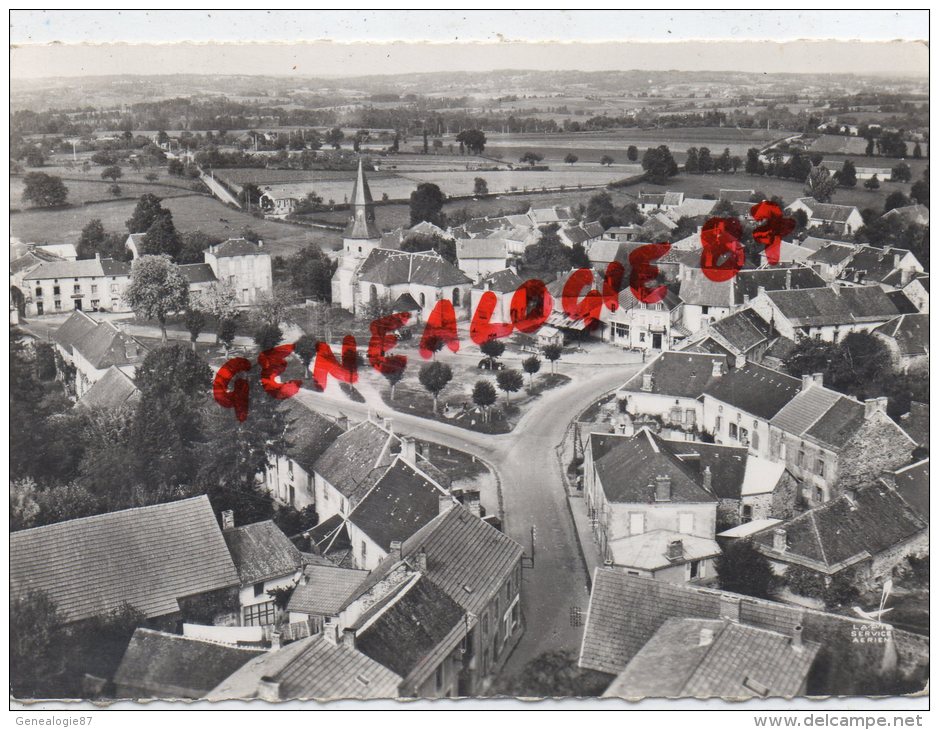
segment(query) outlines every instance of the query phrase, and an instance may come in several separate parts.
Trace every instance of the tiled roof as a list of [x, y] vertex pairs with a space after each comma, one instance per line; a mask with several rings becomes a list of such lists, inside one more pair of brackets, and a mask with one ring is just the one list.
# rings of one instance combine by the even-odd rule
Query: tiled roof
[[97, 515], [16, 532], [11, 535], [11, 589], [14, 594], [32, 589], [45, 590], [70, 621], [77, 621], [111, 611], [126, 601], [151, 618], [178, 611], [177, 598], [239, 585], [238, 575], [208, 499], [205, 495], [179, 501]]
[[614, 240], [595, 240], [590, 243], [587, 249], [588, 258], [591, 262], [598, 263], [609, 263], [618, 259], [618, 253], [622, 242]]
[[419, 312], [423, 309], [409, 292], [404, 292], [396, 298], [391, 307], [393, 312]]
[[928, 448], [929, 442], [929, 404], [920, 403], [913, 401], [910, 405], [910, 411], [900, 417], [899, 424], [915, 443]]
[[[720, 554], [720, 547], [714, 540], [692, 535], [661, 529], [647, 532], [637, 535], [618, 538], [609, 540], [609, 548], [614, 565], [621, 567], [652, 571], [658, 570], [687, 562], [715, 557]], [[670, 544], [680, 540], [682, 544], [682, 554], [680, 558], [668, 558], [667, 554]]]
[[377, 480], [392, 461], [392, 451], [400, 448], [400, 441], [396, 436], [375, 423], [367, 420], [351, 428], [335, 440], [316, 461], [314, 470], [342, 494], [353, 502], [361, 497]]
[[425, 252], [415, 253], [375, 248], [361, 265], [358, 276], [361, 281], [382, 284], [386, 286], [411, 283], [435, 287], [448, 286], [471, 283], [470, 279], [457, 268], [445, 260], [436, 252]]
[[718, 282], [713, 281], [707, 277], [699, 270], [692, 270], [692, 276], [681, 280], [679, 288], [679, 295], [683, 302], [688, 305], [711, 306], [731, 308], [734, 298], [734, 284], [733, 280]]
[[895, 256], [903, 257], [909, 254], [908, 250], [887, 248], [883, 249], [870, 246], [858, 246], [855, 254], [842, 273], [841, 277], [855, 282], [883, 282], [896, 270], [895, 261]]
[[670, 216], [677, 220], [681, 217], [687, 217], [691, 218], [710, 215], [717, 202], [716, 200], [697, 198], [690, 198], [686, 197], [678, 206], [670, 211]]
[[720, 336], [726, 343], [732, 345], [737, 353], [746, 354], [755, 347], [765, 342], [773, 336], [775, 330], [757, 313], [751, 309], [744, 309], [710, 324], [709, 329]]
[[251, 699], [256, 697], [259, 684], [266, 677], [279, 683], [280, 698], [285, 699], [368, 699], [397, 697], [401, 678], [359, 651], [339, 643], [331, 643], [322, 633], [292, 643], [279, 650], [269, 652], [251, 661], [218, 685], [206, 698], [214, 701], [228, 699]]
[[330, 419], [307, 407], [294, 399], [289, 399], [283, 405], [287, 421], [287, 456], [311, 475], [315, 470], [316, 462], [324, 453], [343, 433], [342, 429]]
[[220, 682], [251, 660], [261, 655], [264, 651], [242, 648], [138, 627], [133, 634], [114, 677], [115, 685], [132, 694], [135, 699], [173, 698], [200, 699]]
[[95, 369], [105, 369], [111, 366], [135, 365], [143, 361], [149, 351], [136, 338], [120, 330], [111, 321], [103, 321], [79, 339], [73, 346], [73, 352], [79, 352]]
[[655, 504], [656, 477], [665, 476], [670, 478], [670, 503], [708, 503], [716, 501], [715, 497], [702, 487], [702, 477], [695, 465], [686, 464], [676, 457], [665, 441], [644, 429], [634, 436], [591, 433], [590, 440], [595, 470], [608, 501], [615, 503]]
[[894, 471], [890, 475], [897, 491], [906, 502], [922, 520], [928, 523], [929, 519], [929, 459], [925, 459], [914, 464]]
[[29, 251], [11, 261], [10, 270], [11, 275], [34, 268], [42, 263], [60, 261], [61, 258], [53, 254], [37, 248]]
[[709, 469], [711, 474], [711, 492], [717, 497], [727, 499], [739, 499], [744, 485], [747, 468], [752, 458], [748, 456], [748, 448], [697, 442], [662, 440], [661, 446], [670, 452], [684, 464], [696, 477], [699, 482], [703, 484], [704, 469]]
[[112, 365], [106, 372], [104, 376], [94, 383], [81, 397], [78, 402], [82, 406], [94, 409], [111, 408], [117, 408], [129, 403], [135, 403], [139, 400], [140, 394], [132, 379], [118, 368]]
[[232, 238], [210, 248], [210, 252], [218, 258], [259, 255], [267, 255], [267, 252], [260, 246], [244, 238]]
[[401, 459], [397, 459], [378, 480], [375, 485], [362, 499], [348, 517], [348, 521], [364, 532], [384, 551], [389, 552], [391, 541], [404, 541], [440, 513], [439, 497], [446, 494], [440, 486]]
[[890, 319], [899, 313], [894, 305], [879, 286], [833, 288], [825, 287], [804, 289], [796, 291], [767, 291], [767, 295], [783, 315], [795, 326], [818, 326]]
[[607, 697], [641, 698], [646, 697], [682, 697], [740, 699], [756, 697], [792, 697], [799, 694], [820, 648], [817, 642], [803, 642], [800, 647], [793, 646], [792, 637], [775, 632], [720, 620], [683, 618], [672, 618], [665, 622], [618, 676], [603, 695]]
[[812, 264], [817, 264], [838, 265], [848, 260], [854, 255], [855, 247], [846, 243], [842, 244], [833, 242], [827, 242], [808, 257], [807, 261]]
[[755, 544], [766, 554], [777, 560], [789, 561], [802, 559], [821, 569], [833, 572], [870, 556], [875, 556], [907, 540], [928, 527], [896, 492], [880, 484], [857, 489], [853, 497], [844, 495], [782, 523], [774, 529], [785, 529], [787, 542], [786, 550], [781, 554], [773, 549], [774, 532], [760, 533], [754, 537]]
[[904, 314], [875, 329], [874, 332], [895, 340], [902, 356], [928, 355], [929, 351], [929, 314]]
[[52, 336], [54, 341], [71, 354], [75, 344], [98, 326], [98, 322], [85, 312], [78, 310], [74, 310], [65, 321], [55, 331]]
[[205, 263], [195, 263], [193, 264], [183, 264], [179, 266], [180, 273], [186, 278], [189, 284], [212, 282], [217, 280], [216, 276], [210, 265]]
[[[919, 310], [914, 303], [910, 300], [905, 291], [888, 291], [885, 293], [900, 314], [917, 314]], [[926, 277], [927, 291], [928, 293], [928, 277]]]
[[733, 279], [734, 289], [734, 301], [739, 304], [744, 302], [746, 296], [751, 299], [756, 297], [761, 286], [768, 291], [781, 290], [797, 290], [824, 287], [826, 282], [813, 270], [804, 266], [792, 266], [783, 268], [777, 267], [761, 269], [743, 270]]
[[665, 193], [640, 193], [637, 199], [638, 205], [655, 205], [659, 206], [664, 204], [665, 198]]
[[498, 238], [477, 238], [473, 239], [459, 239], [456, 243], [456, 253], [458, 261], [469, 259], [505, 259], [507, 255], [505, 240]]
[[268, 520], [222, 531], [243, 586], [290, 575], [299, 570], [301, 566], [301, 553], [273, 521]]
[[389, 599], [382, 610], [356, 633], [356, 649], [405, 679], [421, 664], [422, 660], [446, 641], [452, 641], [454, 634], [465, 626], [464, 613], [458, 604], [426, 577], [420, 576], [417, 580], [403, 588]]
[[642, 392], [643, 373], [652, 373], [652, 383], [651, 393], [684, 398], [698, 398], [711, 382], [720, 379], [713, 376], [713, 364], [718, 363], [725, 370], [723, 357], [711, 355], [683, 352], [664, 352], [635, 375], [622, 386], [621, 391]]
[[865, 406], [859, 402], [822, 386], [814, 385], [799, 393], [775, 415], [769, 423], [786, 432], [802, 438], [809, 438], [826, 447], [836, 450], [843, 447], [864, 421]]
[[799, 199], [811, 210], [810, 218], [821, 220], [828, 222], [845, 222], [852, 213], [857, 212], [857, 207], [827, 203], [820, 203], [812, 197]]
[[[873, 626], [872, 622], [772, 601], [758, 599], [687, 585], [629, 575], [618, 569], [597, 569], [594, 574], [593, 586], [581, 649], [580, 666], [615, 675], [619, 673], [669, 618], [720, 619], [722, 598], [739, 600], [739, 625], [765, 629], [789, 636], [797, 625], [803, 626], [803, 641], [821, 643], [830, 657], [829, 666], [810, 687], [820, 694], [856, 694], [858, 666], [879, 666], [888, 650], [883, 644], [859, 643], [852, 640], [859, 629]], [[894, 646], [910, 649], [922, 645], [922, 638], [894, 628]], [[925, 661], [914, 661], [911, 670], [925, 671]]]
[[110, 276], [130, 276], [130, 263], [114, 261], [107, 259], [81, 259], [72, 261], [64, 260], [51, 261], [42, 263], [27, 274], [23, 280], [56, 279], [84, 278]]
[[514, 292], [523, 282], [521, 278], [511, 269], [503, 269], [486, 276], [482, 281], [481, 286], [477, 284], [477, 289], [490, 290], [500, 293]]
[[369, 572], [324, 565], [307, 565], [303, 571], [303, 576], [292, 594], [288, 604], [288, 610], [312, 615], [331, 616], [337, 614], [347, 600], [367, 576]]
[[713, 382], [705, 389], [704, 394], [759, 418], [768, 420], [774, 417], [801, 389], [801, 381], [763, 366], [748, 362], [744, 367], [735, 369]]
[[914, 223], [929, 226], [929, 208], [920, 204], [914, 204], [893, 209], [881, 216], [886, 219], [900, 218], [906, 224]]

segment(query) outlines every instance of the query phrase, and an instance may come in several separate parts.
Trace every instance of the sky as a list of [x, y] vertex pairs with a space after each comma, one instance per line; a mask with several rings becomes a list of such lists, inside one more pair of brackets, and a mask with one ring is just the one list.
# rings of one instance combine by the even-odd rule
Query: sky
[[[58, 76], [195, 73], [300, 76], [342, 76], [429, 71], [488, 71], [502, 68], [602, 70], [734, 70], [807, 73], [818, 72], [927, 76], [929, 52], [925, 42], [912, 42], [925, 36], [929, 28], [927, 11], [384, 11], [56, 11], [10, 11], [12, 78], [16, 79]], [[733, 45], [712, 41], [734, 39]]]

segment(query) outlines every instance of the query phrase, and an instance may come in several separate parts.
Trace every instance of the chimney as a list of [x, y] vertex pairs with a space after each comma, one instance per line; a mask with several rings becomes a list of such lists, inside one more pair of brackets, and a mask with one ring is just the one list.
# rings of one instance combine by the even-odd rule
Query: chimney
[[896, 269], [900, 268], [902, 261], [902, 255], [894, 252], [893, 257], [893, 267]]
[[723, 362], [720, 360], [713, 360], [712, 363], [712, 377], [718, 378], [722, 376], [723, 370]]
[[748, 305], [750, 301], [750, 295], [748, 294], [744, 294], [743, 297], [743, 303], [744, 305]]
[[790, 268], [785, 269], [785, 289], [790, 291], [792, 282], [791, 281], [791, 277], [792, 273]]
[[95, 260], [100, 262], [101, 258], [100, 252], [96, 252], [95, 255]]
[[683, 541], [679, 538], [674, 540], [670, 540], [667, 546], [666, 558], [671, 561], [674, 560], [680, 560], [683, 556]]
[[222, 521], [222, 530], [230, 530], [235, 527], [234, 518], [234, 514], [233, 510], [225, 510], [221, 513]]
[[257, 243], [259, 248], [263, 248], [263, 240], [261, 240], [259, 239]]
[[271, 635], [271, 650], [279, 650], [282, 646], [282, 640], [280, 632], [274, 630]]
[[704, 489], [710, 493], [712, 490], [712, 473], [709, 466], [705, 466], [703, 472], [702, 485]]
[[815, 384], [821, 387], [824, 385], [824, 373], [813, 373], [812, 378]]
[[322, 630], [324, 635], [324, 639], [333, 645], [339, 645], [339, 626], [335, 618], [331, 617], [324, 617], [323, 626]]
[[344, 432], [348, 430], [349, 426], [349, 422], [348, 417], [344, 415], [340, 415], [336, 420], [336, 422], [340, 429]]
[[791, 640], [791, 645], [796, 652], [801, 653], [804, 647], [802, 638], [803, 628], [801, 625], [796, 625], [793, 629]]
[[671, 478], [667, 475], [660, 475], [655, 478], [655, 501], [671, 501]]
[[355, 633], [352, 629], [347, 629], [342, 632], [341, 643], [342, 646], [351, 650], [355, 650]]
[[737, 354], [735, 357], [735, 369], [742, 369], [746, 364], [746, 359], [745, 355], [741, 354]]
[[413, 439], [401, 437], [400, 439], [401, 445], [400, 457], [408, 463], [412, 465], [416, 465], [416, 444]]
[[382, 426], [389, 432], [393, 432], [393, 422], [391, 418], [384, 418]]
[[714, 634], [713, 629], [703, 628], [700, 630], [699, 641], [699, 646], [708, 646], [713, 643]]
[[439, 514], [443, 514], [450, 510], [453, 505], [453, 501], [452, 497], [448, 494], [440, 494], [438, 498]]
[[887, 397], [879, 397], [877, 398], [871, 398], [864, 401], [865, 410], [864, 415], [865, 419], [870, 419], [878, 412], [886, 412], [887, 402]]
[[479, 490], [464, 490], [462, 500], [463, 506], [475, 516], [482, 518], [482, 511], [480, 499], [480, 494]]
[[805, 391], [809, 389], [814, 383], [814, 379], [813, 375], [807, 374], [803, 374], [801, 377], [802, 382], [801, 387], [801, 391]]
[[787, 548], [787, 533], [785, 529], [781, 528], [776, 528], [773, 532], [773, 549], [779, 552], [785, 552]]
[[740, 598], [736, 596], [725, 594], [721, 594], [720, 598], [719, 615], [720, 619], [729, 620], [735, 622], [739, 622], [740, 618]]
[[762, 297], [766, 292], [766, 288], [763, 286], [758, 286], [757, 291], [757, 295], [758, 297]]
[[648, 371], [644, 371], [642, 374], [642, 379], [641, 390], [643, 391], [650, 392], [653, 387], [653, 376], [652, 372]]
[[423, 548], [413, 556], [414, 564], [414, 569], [421, 572], [426, 571], [427, 567], [427, 557], [426, 552]]
[[402, 542], [397, 540], [393, 540], [390, 544], [390, 555], [394, 556], [395, 560], [400, 560], [402, 556]]
[[257, 698], [264, 701], [271, 702], [278, 702], [282, 700], [280, 692], [280, 682], [269, 676], [262, 676], [259, 681], [257, 689]]

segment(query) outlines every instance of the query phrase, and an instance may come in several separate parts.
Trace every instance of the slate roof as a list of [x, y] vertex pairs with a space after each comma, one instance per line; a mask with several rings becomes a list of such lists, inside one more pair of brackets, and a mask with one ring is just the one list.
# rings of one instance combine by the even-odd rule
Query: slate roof
[[709, 325], [709, 330], [717, 334], [728, 344], [732, 345], [737, 353], [745, 354], [774, 336], [776, 330], [752, 309], [743, 309], [729, 316], [716, 321]]
[[719, 282], [713, 281], [705, 276], [699, 269], [691, 278], [682, 279], [679, 286], [679, 295], [683, 302], [688, 305], [711, 306], [731, 308], [734, 298], [734, 280]]
[[312, 615], [331, 616], [336, 615], [348, 599], [368, 575], [368, 571], [356, 570], [324, 565], [306, 565], [303, 571], [303, 576], [291, 595], [288, 605], [288, 610]]
[[897, 491], [914, 512], [925, 522], [929, 523], [929, 459], [925, 459], [914, 464], [896, 470], [890, 473], [894, 485]]
[[493, 273], [483, 278], [482, 283], [473, 288], [489, 290], [500, 293], [505, 293], [514, 292], [524, 281], [512, 270], [507, 268]]
[[114, 681], [120, 689], [131, 692], [136, 699], [180, 699], [200, 699], [220, 682], [251, 660], [265, 653], [260, 650], [241, 648], [138, 627], [133, 634], [114, 677]]
[[783, 554], [773, 549], [774, 532], [761, 533], [752, 538], [759, 550], [773, 559], [788, 562], [804, 562], [824, 572], [834, 573], [859, 561], [879, 554], [911, 538], [929, 527], [898, 494], [885, 486], [879, 484], [865, 487], [856, 491], [853, 497], [844, 495], [808, 511], [775, 527], [786, 531], [787, 547]]
[[604, 693], [605, 697], [641, 698], [646, 697], [682, 697], [740, 699], [756, 697], [792, 697], [799, 694], [820, 648], [817, 642], [803, 642], [801, 648], [794, 647], [790, 636], [724, 620], [673, 618], [666, 621], [635, 656]]
[[317, 634], [255, 658], [222, 682], [205, 697], [214, 701], [228, 699], [251, 699], [256, 697], [261, 678], [268, 677], [279, 683], [282, 699], [368, 699], [397, 697], [401, 678], [357, 650], [341, 644], [333, 644], [322, 634]]
[[460, 640], [465, 632], [465, 620], [463, 610], [446, 593], [422, 575], [389, 598], [382, 610], [356, 632], [356, 649], [405, 679], [420, 666], [423, 660], [443, 644], [450, 643], [457, 635]]
[[678, 459], [664, 440], [645, 429], [630, 437], [620, 435], [592, 433], [590, 437], [590, 447], [593, 454], [594, 466], [602, 488], [608, 500], [613, 503], [655, 504], [655, 477], [666, 476], [670, 477], [671, 493], [670, 503], [710, 503], [716, 501], [715, 497], [701, 486], [702, 478], [698, 469]]
[[813, 270], [804, 266], [793, 266], [791, 267], [775, 267], [760, 269], [741, 270], [733, 280], [734, 287], [734, 301], [739, 304], [744, 302], [746, 297], [753, 299], [758, 295], [759, 287], [764, 287], [767, 291], [782, 290], [798, 290], [825, 287], [827, 283]]
[[389, 552], [391, 541], [404, 541], [440, 513], [439, 497], [447, 494], [442, 488], [422, 473], [401, 459], [396, 459], [348, 516], [348, 521], [364, 532], [384, 551]]
[[899, 314], [896, 307], [879, 286], [866, 286], [868, 287], [810, 288], [794, 291], [767, 291], [767, 295], [777, 308], [794, 326], [801, 327], [831, 325], [891, 319]]
[[88, 278], [110, 276], [114, 277], [129, 276], [131, 264], [127, 262], [114, 261], [110, 259], [82, 259], [73, 261], [65, 260], [59, 260], [44, 262], [25, 275], [23, 280]]
[[36, 248], [17, 257], [11, 261], [10, 268], [10, 274], [13, 275], [25, 270], [33, 268], [43, 263], [63, 260], [61, 258], [49, 252]]
[[702, 485], [705, 468], [711, 471], [711, 491], [715, 497], [725, 499], [740, 499], [748, 466], [752, 458], [748, 456], [748, 448], [696, 442], [663, 440], [660, 445], [684, 463]]
[[638, 205], [651, 205], [660, 206], [664, 204], [665, 198], [665, 193], [639, 193], [637, 200]]
[[827, 203], [821, 203], [811, 197], [797, 199], [811, 209], [810, 218], [830, 222], [841, 223], [845, 222], [852, 213], [857, 211], [857, 207]]
[[301, 568], [301, 553], [273, 521], [268, 520], [222, 531], [243, 586], [262, 582], [266, 580], [288, 576]]
[[266, 251], [260, 246], [244, 238], [231, 238], [221, 243], [213, 246], [209, 250], [218, 258], [260, 255], [268, 255]]
[[395, 312], [419, 312], [423, 309], [409, 292], [404, 292], [398, 296], [392, 304], [392, 310]]
[[718, 201], [709, 199], [685, 197], [681, 204], [669, 211], [670, 216], [677, 220], [681, 217], [698, 217], [710, 215]]
[[283, 405], [287, 422], [287, 456], [311, 475], [315, 470], [316, 462], [324, 453], [343, 433], [342, 428], [328, 418], [293, 399], [289, 399]]
[[178, 611], [177, 598], [239, 585], [239, 579], [209, 500], [205, 495], [178, 501], [81, 518], [11, 533], [11, 589], [14, 594], [32, 589], [45, 590], [70, 621], [77, 621], [111, 611], [126, 601], [149, 617], [161, 616]]
[[[720, 547], [714, 540], [668, 530], [659, 529], [632, 536], [611, 539], [608, 544], [614, 565], [626, 568], [654, 571], [691, 561], [700, 560], [714, 557], [720, 554]], [[677, 540], [682, 541], [682, 556], [678, 558], [668, 558], [667, 553], [670, 543]]]
[[917, 445], [929, 448], [929, 404], [920, 403], [913, 401], [910, 405], [910, 411], [900, 417], [899, 424], [902, 428]]
[[353, 503], [364, 495], [375, 483], [384, 472], [385, 468], [391, 464], [393, 447], [400, 448], [400, 442], [397, 436], [371, 421], [367, 420], [358, 424], [336, 438], [315, 462], [314, 470], [330, 484]]
[[[886, 295], [894, 305], [900, 314], [915, 314], [920, 312], [914, 303], [910, 300], [905, 291], [887, 291]], [[928, 277], [926, 277], [926, 287], [928, 292]]]
[[748, 362], [744, 367], [735, 369], [708, 385], [703, 395], [707, 395], [761, 419], [770, 420], [802, 389], [800, 380], [760, 365]]
[[149, 350], [134, 337], [120, 330], [111, 321], [103, 321], [98, 323], [94, 329], [89, 331], [73, 344], [73, 352], [79, 352], [95, 369], [106, 369], [112, 366], [121, 366], [138, 364], [144, 360]]
[[129, 403], [133, 404], [139, 400], [140, 392], [135, 385], [133, 379], [115, 366], [110, 366], [104, 376], [94, 383], [81, 397], [78, 402], [82, 406], [94, 409], [111, 408], [117, 408]]
[[870, 246], [859, 246], [850, 262], [842, 272], [841, 277], [852, 281], [863, 282], [883, 282], [896, 270], [895, 261], [895, 255], [902, 257], [909, 254], [908, 250], [889, 248], [878, 248]]
[[800, 392], [775, 415], [770, 422], [775, 427], [801, 438], [807, 438], [836, 451], [844, 446], [864, 422], [865, 407], [862, 403], [822, 386], [813, 385], [805, 390]]
[[505, 259], [507, 255], [505, 241], [500, 238], [477, 238], [473, 239], [459, 239], [456, 243], [456, 254], [459, 261], [467, 259]]
[[[713, 376], [713, 363], [719, 363], [724, 368], [724, 358], [720, 356], [683, 352], [668, 352], [662, 353], [648, 365], [637, 373], [621, 387], [620, 391], [645, 392], [682, 398], [698, 398], [711, 382], [720, 379]], [[652, 391], [642, 391], [643, 373], [652, 373]]]
[[913, 204], [892, 209], [882, 216], [884, 218], [898, 218], [908, 224], [913, 223], [929, 226], [929, 208], [920, 204]]
[[874, 332], [894, 340], [899, 348], [901, 355], [906, 356], [929, 355], [929, 314], [917, 314], [904, 314], [875, 329]]
[[203, 263], [194, 263], [192, 264], [183, 264], [179, 266], [180, 273], [186, 278], [189, 284], [205, 283], [217, 281], [217, 277], [209, 264]]
[[823, 264], [835, 266], [845, 262], [854, 256], [855, 246], [845, 243], [840, 243], [832, 241], [825, 241], [824, 244], [808, 257], [807, 261], [812, 264]]
[[425, 252], [413, 253], [379, 248], [372, 250], [360, 267], [358, 277], [361, 281], [381, 284], [387, 286], [411, 283], [435, 287], [450, 286], [468, 283], [473, 281], [456, 267], [448, 262], [435, 252]]
[[72, 353], [74, 345], [98, 326], [98, 321], [83, 311], [74, 310], [69, 316], [54, 332], [52, 336], [53, 340], [68, 352]]

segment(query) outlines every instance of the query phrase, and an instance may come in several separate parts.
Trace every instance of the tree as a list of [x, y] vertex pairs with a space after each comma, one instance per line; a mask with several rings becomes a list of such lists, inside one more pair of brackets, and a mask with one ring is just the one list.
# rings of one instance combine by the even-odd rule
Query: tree
[[923, 205], [929, 208], [929, 183], [928, 178], [926, 179], [917, 181], [911, 186], [910, 197], [918, 203]]
[[834, 575], [826, 588], [822, 597], [828, 610], [832, 610], [848, 606], [859, 599], [860, 593], [857, 587], [858, 583], [858, 577], [852, 569], [845, 569]]
[[204, 329], [206, 322], [206, 317], [204, 313], [198, 309], [190, 307], [186, 314], [185, 322], [186, 328], [190, 334], [192, 350], [196, 351], [196, 343], [199, 335]]
[[142, 242], [140, 253], [151, 255], [167, 255], [174, 259], [179, 255], [182, 245], [170, 212], [166, 211], [158, 216], [147, 231]]
[[101, 171], [101, 179], [108, 179], [115, 181], [122, 177], [123, 173], [120, 167], [116, 165], [106, 167]]
[[533, 167], [544, 159], [544, 156], [538, 153], [531, 151], [526, 151], [519, 159], [520, 162], [526, 163]]
[[389, 385], [390, 393], [390, 400], [394, 401], [395, 389], [397, 384], [403, 379], [405, 372], [405, 368], [386, 368], [382, 373]]
[[246, 183], [241, 186], [241, 189], [238, 194], [238, 200], [242, 207], [250, 211], [253, 208], [258, 208], [260, 204], [260, 200], [262, 196], [262, 192], [256, 183]]
[[146, 232], [160, 216], [168, 212], [162, 207], [160, 198], [150, 193], [146, 193], [139, 198], [132, 216], [126, 222], [127, 229], [131, 233], [135, 233]]
[[504, 680], [504, 686], [500, 686], [497, 694], [524, 697], [600, 697], [609, 685], [609, 677], [600, 672], [579, 667], [576, 654], [569, 650], [553, 650], [541, 654], [528, 662], [519, 674], [509, 680]]
[[865, 332], [855, 332], [846, 335], [838, 345], [827, 373], [830, 387], [860, 399], [880, 395], [880, 383], [893, 374], [892, 361], [890, 351], [884, 342], [872, 334]]
[[13, 696], [19, 699], [61, 697], [59, 688], [66, 671], [65, 654], [59, 649], [63, 638], [66, 618], [48, 594], [40, 590], [30, 590], [10, 597], [10, 689]]
[[51, 207], [64, 205], [67, 201], [68, 189], [59, 177], [54, 176], [39, 172], [30, 172], [23, 177], [24, 186], [23, 199], [33, 204], [37, 207]]
[[130, 256], [125, 245], [126, 237], [119, 234], [106, 231], [99, 219], [92, 219], [83, 229], [76, 247], [78, 259], [93, 259], [98, 253], [103, 258], [108, 258], [116, 260], [125, 260]]
[[535, 354], [522, 361], [522, 366], [525, 372], [529, 374], [530, 380], [530, 388], [533, 387], [533, 375], [540, 371], [541, 365], [541, 360]]
[[714, 161], [711, 156], [709, 148], [705, 147], [701, 147], [698, 151], [698, 170], [703, 174], [709, 173], [714, 167]]
[[471, 154], [480, 155], [483, 153], [487, 141], [485, 133], [479, 130], [472, 129], [468, 130], [464, 130], [457, 134], [455, 139]]
[[[194, 295], [193, 306], [198, 309], [213, 317], [219, 325], [219, 331], [221, 328], [221, 323], [225, 321], [233, 321], [237, 310], [237, 294], [232, 284], [226, 281], [216, 281], [202, 291]], [[217, 332], [216, 343], [220, 341]]]
[[579, 160], [578, 156], [572, 153], [569, 153], [565, 156], [564, 161], [565, 163], [571, 166]]
[[285, 272], [291, 288], [302, 298], [309, 298], [328, 303], [331, 299], [331, 283], [332, 277], [337, 267], [337, 261], [331, 260], [319, 246], [312, 245], [301, 248], [288, 259]]
[[904, 207], [910, 202], [904, 194], [900, 191], [894, 191], [889, 194], [885, 200], [884, 209], [885, 213], [896, 208]]
[[490, 368], [491, 370], [495, 365], [495, 361], [505, 352], [505, 345], [501, 340], [495, 339], [488, 339], [480, 345], [481, 352], [489, 358]]
[[505, 369], [498, 372], [496, 377], [498, 388], [506, 394], [507, 403], [510, 403], [510, 394], [517, 391], [523, 387], [524, 382], [522, 373], [517, 370], [511, 369]]
[[922, 159], [922, 149], [920, 143], [916, 142], [914, 146], [913, 153], [913, 159]]
[[909, 182], [912, 177], [911, 168], [905, 163], [901, 162], [892, 168], [891, 173], [891, 180], [897, 182]]
[[798, 341], [784, 361], [784, 367], [789, 374], [796, 377], [818, 373], [824, 374], [828, 372], [831, 364], [835, 357], [837, 348], [834, 344], [816, 338], [803, 338]]
[[642, 158], [642, 167], [646, 174], [648, 180], [656, 184], [665, 184], [668, 178], [677, 174], [678, 168], [676, 163], [669, 149], [666, 145], [661, 145], [655, 148], [651, 148], [647, 149]]
[[474, 180], [474, 195], [479, 196], [484, 196], [489, 194], [488, 186], [487, 182], [484, 178], [480, 177], [476, 177]]
[[777, 579], [767, 559], [755, 548], [750, 540], [737, 540], [725, 546], [716, 561], [716, 568], [719, 585], [722, 590], [767, 599], [772, 597], [776, 589]]
[[837, 175], [837, 184], [843, 187], [850, 188], [855, 187], [857, 183], [856, 170], [854, 163], [850, 160], [845, 160], [840, 171]]
[[111, 166], [117, 164], [118, 160], [117, 156], [113, 152], [106, 150], [99, 150], [92, 155], [91, 160], [94, 164], [104, 167]]
[[191, 398], [207, 393], [212, 381], [212, 370], [196, 352], [178, 342], [159, 347], [149, 352], [135, 371], [135, 383], [143, 395], [152, 393], [163, 395], [172, 391], [176, 391], [184, 396]]
[[184, 310], [188, 303], [188, 281], [167, 255], [143, 255], [134, 261], [131, 271], [130, 283], [125, 292], [125, 299], [135, 314], [145, 319], [158, 319], [161, 330], [161, 339], [164, 344], [167, 340], [165, 321], [170, 313]]
[[875, 173], [872, 177], [865, 181], [864, 185], [865, 189], [872, 191], [880, 188], [880, 183], [876, 174]]
[[413, 226], [423, 221], [429, 222], [442, 227], [445, 223], [442, 210], [446, 197], [438, 186], [432, 183], [420, 183], [410, 197], [410, 225]]
[[552, 375], [555, 372], [555, 363], [560, 359], [563, 350], [560, 344], [550, 344], [542, 347], [542, 353], [546, 359], [550, 362]]
[[109, 192], [112, 197], [117, 198], [121, 196], [122, 190], [120, 186], [116, 184], [112, 184], [108, 189]]
[[635, 162], [638, 160], [639, 154], [638, 148], [634, 145], [629, 145], [627, 149], [627, 159], [631, 162]]
[[497, 396], [496, 391], [492, 384], [488, 381], [484, 380], [480, 380], [475, 383], [472, 393], [472, 399], [475, 405], [481, 408], [483, 412], [485, 421], [489, 421], [490, 417], [491, 406], [495, 404]]
[[277, 346], [283, 338], [283, 332], [277, 324], [269, 322], [262, 322], [256, 329], [254, 335], [254, 341], [261, 352], [269, 350]]
[[177, 263], [183, 264], [202, 263], [204, 260], [204, 253], [210, 246], [218, 244], [222, 242], [221, 238], [207, 234], [199, 230], [184, 232], [180, 238], [180, 247], [179, 252], [175, 259]]
[[325, 143], [331, 146], [335, 149], [340, 149], [345, 137], [341, 129], [337, 127], [331, 129], [325, 134], [324, 139]]
[[292, 213], [300, 215], [314, 213], [323, 209], [323, 198], [314, 191], [310, 191], [298, 203]]
[[805, 190], [806, 195], [813, 197], [818, 201], [824, 203], [830, 202], [837, 186], [837, 180], [833, 178], [828, 169], [823, 166], [812, 167], [806, 179]]
[[273, 289], [270, 293], [263, 293], [258, 296], [254, 311], [254, 317], [257, 322], [278, 325], [287, 319], [289, 309], [295, 302], [296, 294], [287, 282], [280, 281], [274, 284]]
[[294, 344], [294, 353], [300, 358], [304, 365], [305, 370], [309, 370], [311, 364], [316, 354], [317, 346], [317, 340], [314, 336], [305, 333], [298, 338]]
[[523, 261], [526, 268], [538, 272], [546, 274], [567, 271], [571, 265], [571, 250], [562, 242], [557, 234], [558, 227], [555, 223], [543, 229], [541, 238], [537, 243], [526, 248], [523, 255]]
[[432, 394], [433, 398], [433, 413], [437, 414], [438, 397], [440, 393], [449, 383], [453, 377], [452, 369], [448, 365], [441, 363], [435, 361], [422, 366], [419, 372], [419, 381], [426, 390]]
[[612, 165], [615, 161], [611, 156], [607, 155], [602, 155], [599, 162], [603, 166], [608, 166]]
[[237, 325], [237, 321], [236, 317], [230, 317], [219, 321], [217, 333], [217, 342], [223, 344], [227, 356], [236, 337]]
[[42, 167], [45, 163], [46, 159], [41, 148], [32, 145], [27, 151], [25, 157], [25, 162], [28, 167]]
[[699, 156], [697, 147], [690, 147], [686, 152], [686, 158], [684, 168], [685, 172], [691, 174], [699, 172]]
[[716, 162], [716, 166], [721, 172], [726, 173], [730, 171], [731, 165], [731, 156], [729, 148], [725, 148]]

